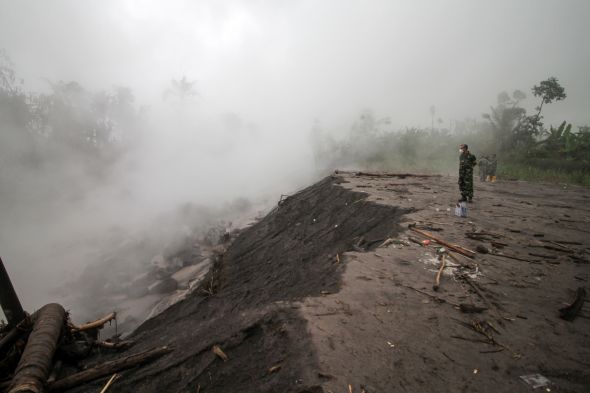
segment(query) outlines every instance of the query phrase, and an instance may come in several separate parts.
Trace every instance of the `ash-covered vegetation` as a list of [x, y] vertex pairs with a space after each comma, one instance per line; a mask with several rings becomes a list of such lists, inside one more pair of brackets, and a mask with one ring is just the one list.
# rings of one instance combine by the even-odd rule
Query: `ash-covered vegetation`
[[[444, 120], [437, 115], [435, 106], [430, 106], [431, 126], [426, 128], [412, 127], [396, 130], [391, 127], [391, 118], [379, 115], [370, 110], [363, 111], [347, 133], [340, 133], [338, 137], [328, 129], [324, 128], [319, 120], [312, 127], [314, 153], [317, 164], [325, 169], [362, 167], [383, 170], [416, 170], [447, 173], [457, 173], [457, 145], [467, 143], [478, 157], [498, 155], [500, 178], [510, 179], [554, 181], [590, 185], [590, 125], [574, 125], [566, 120], [557, 125], [544, 123], [542, 111], [545, 105], [566, 99], [565, 89], [555, 77], [550, 77], [532, 88], [529, 96], [520, 90], [514, 90], [511, 95], [505, 91], [498, 94], [496, 103], [480, 116], [458, 120]], [[533, 112], [528, 112], [522, 104], [527, 100], [534, 100], [539, 103]]]

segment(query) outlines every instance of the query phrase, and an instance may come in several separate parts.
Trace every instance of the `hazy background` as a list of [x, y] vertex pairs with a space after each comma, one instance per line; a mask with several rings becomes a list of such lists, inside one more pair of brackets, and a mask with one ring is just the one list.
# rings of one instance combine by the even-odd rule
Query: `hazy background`
[[[133, 121], [116, 123], [116, 154], [102, 155], [96, 161], [56, 159], [32, 167], [15, 163], [8, 152], [17, 141], [9, 135], [8, 123], [0, 119], [4, 157], [0, 157], [0, 252], [26, 308], [30, 310], [50, 300], [47, 291], [76, 276], [84, 265], [93, 262], [112, 245], [129, 238], [153, 238], [155, 250], [198, 222], [200, 218], [178, 212], [185, 205], [205, 206], [215, 212], [228, 211], [237, 198], [247, 198], [255, 210], [304, 185], [321, 175], [314, 160], [313, 129], [319, 126], [333, 135], [346, 134], [362, 112], [370, 109], [378, 117], [388, 117], [387, 130], [431, 126], [430, 106], [436, 105], [437, 126], [450, 129], [467, 117], [479, 119], [494, 104], [499, 91], [520, 89], [530, 96], [522, 105], [531, 111], [539, 103], [529, 94], [532, 86], [550, 76], [556, 76], [567, 91], [568, 99], [545, 107], [545, 124], [557, 124], [566, 119], [575, 125], [590, 125], [590, 47], [587, 43], [590, 1], [572, 1], [302, 1], [12, 1], [0, 0], [0, 47], [9, 56], [23, 91], [49, 95], [59, 81], [79, 83], [89, 93], [125, 86], [131, 90]], [[192, 83], [192, 94], [182, 97], [168, 94], [172, 81], [183, 78]], [[53, 158], [76, 154], [71, 146], [53, 149]], [[456, 148], [449, 149], [449, 156], [457, 155]]]

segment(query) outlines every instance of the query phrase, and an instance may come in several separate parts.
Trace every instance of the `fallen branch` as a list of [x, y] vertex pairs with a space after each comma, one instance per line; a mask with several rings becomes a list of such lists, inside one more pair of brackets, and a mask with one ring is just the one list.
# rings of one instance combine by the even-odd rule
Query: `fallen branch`
[[532, 253], [528, 253], [528, 255], [534, 256], [547, 259], [557, 259], [557, 257], [553, 255], [544, 254]]
[[400, 284], [403, 287], [410, 289], [427, 296], [441, 303], [446, 303], [451, 305], [455, 307], [460, 307], [460, 305], [439, 297], [418, 289], [411, 286]]
[[100, 392], [101, 393], [105, 393], [109, 388], [114, 381], [118, 376], [118, 374], [116, 373], [114, 374], [113, 374], [111, 378], [110, 378], [106, 384]]
[[224, 361], [224, 362], [228, 360], [229, 359], [227, 355], [224, 352], [218, 345], [214, 345], [212, 348], [212, 352]]
[[549, 240], [543, 239], [545, 240], [540, 240], [544, 242], [550, 243], [557, 246], [562, 248], [563, 249], [571, 251], [575, 251], [573, 248], [566, 246], [560, 243], [555, 241]]
[[53, 392], [57, 392], [69, 389], [108, 375], [143, 364], [171, 352], [173, 349], [167, 346], [164, 346], [115, 360], [107, 362], [97, 366], [59, 380], [49, 385], [48, 391]]
[[497, 256], [502, 257], [508, 258], [510, 259], [522, 261], [530, 263], [541, 263], [538, 261], [536, 261], [523, 258], [509, 254], [502, 253], [502, 254], [490, 252], [489, 255]]
[[440, 267], [438, 271], [436, 276], [435, 283], [433, 286], [433, 290], [436, 291], [438, 291], [440, 284], [440, 278], [443, 271], [445, 267], [445, 255], [443, 254], [440, 259], [441, 260]]
[[135, 342], [133, 341], [121, 341], [117, 342], [105, 341], [97, 341], [96, 340], [95, 345], [102, 348], [111, 349], [125, 349], [129, 348], [135, 344]]
[[415, 224], [410, 224], [409, 229], [426, 237], [448, 248], [449, 249], [461, 254], [470, 258], [474, 258], [476, 253], [474, 251], [470, 250], [458, 245], [452, 244], [441, 239], [427, 232], [421, 230], [414, 227]]
[[482, 300], [486, 305], [495, 315], [495, 316], [499, 322], [500, 323], [502, 323], [502, 317], [499, 312], [497, 308], [483, 293], [479, 288], [468, 275], [461, 275], [460, 277], [464, 279], [471, 287]]
[[101, 328], [108, 322], [112, 320], [116, 319], [116, 312], [113, 312], [102, 318], [95, 321], [80, 325], [81, 326], [72, 326], [72, 331], [76, 332], [79, 331], [83, 331], [97, 328]]

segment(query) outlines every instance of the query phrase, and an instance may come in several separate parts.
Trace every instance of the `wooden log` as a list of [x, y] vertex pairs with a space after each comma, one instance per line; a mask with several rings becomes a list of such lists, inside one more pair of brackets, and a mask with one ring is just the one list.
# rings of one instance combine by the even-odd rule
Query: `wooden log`
[[36, 318], [26, 346], [14, 374], [8, 393], [20, 393], [24, 392], [31, 393], [43, 393], [46, 383], [51, 371], [53, 363], [53, 359], [58, 342], [61, 337], [66, 318], [66, 313], [63, 307], [58, 304], [53, 303], [45, 306], [39, 310]]
[[416, 228], [410, 224], [409, 229], [426, 237], [448, 248], [449, 249], [461, 254], [470, 258], [474, 258], [476, 253], [474, 251], [470, 250], [458, 245], [452, 244], [441, 239], [429, 233]]
[[53, 392], [63, 391], [106, 376], [127, 369], [146, 363], [159, 357], [171, 352], [171, 348], [167, 346], [163, 346], [115, 360], [107, 362], [56, 381], [48, 386], [48, 391]]
[[26, 318], [26, 314], [23, 309], [19, 299], [15, 291], [9, 276], [2, 260], [0, 257], [0, 305], [6, 317], [9, 326], [14, 327], [19, 323]]

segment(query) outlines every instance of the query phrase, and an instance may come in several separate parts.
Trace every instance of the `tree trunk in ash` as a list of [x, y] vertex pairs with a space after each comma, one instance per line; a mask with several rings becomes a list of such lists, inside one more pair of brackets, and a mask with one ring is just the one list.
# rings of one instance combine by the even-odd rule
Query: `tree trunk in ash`
[[45, 384], [50, 373], [53, 362], [53, 358], [65, 323], [66, 315], [64, 308], [61, 305], [53, 303], [45, 306], [38, 311], [35, 320], [34, 325], [10, 386], [8, 393], [24, 392], [31, 393], [43, 393], [45, 390]]

